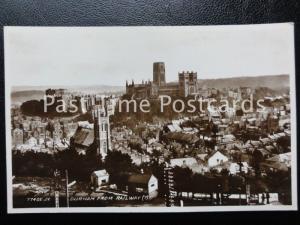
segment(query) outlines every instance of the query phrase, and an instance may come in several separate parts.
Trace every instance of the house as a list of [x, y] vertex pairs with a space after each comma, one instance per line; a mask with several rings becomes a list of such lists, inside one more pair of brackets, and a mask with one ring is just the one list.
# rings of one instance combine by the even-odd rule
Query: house
[[221, 138], [221, 142], [224, 143], [232, 143], [236, 140], [235, 136], [231, 134], [226, 134], [228, 135], [223, 135]]
[[255, 126], [256, 124], [256, 118], [248, 118], [247, 121], [250, 125]]
[[271, 139], [266, 137], [267, 138], [260, 138], [259, 140], [263, 145], [267, 145], [271, 143], [272, 142]]
[[175, 124], [169, 124], [171, 125], [167, 125], [167, 128], [169, 132], [181, 132], [182, 130], [179, 125]]
[[170, 159], [170, 165], [171, 167], [175, 167], [177, 166], [183, 168], [187, 168], [191, 169], [194, 173], [200, 173], [202, 174], [209, 171], [209, 169], [206, 164], [205, 161], [205, 156], [206, 158], [207, 154], [198, 154], [197, 157], [197, 159], [192, 157], [182, 158], [178, 158]]
[[94, 143], [95, 138], [94, 135], [94, 130], [92, 127], [80, 126], [79, 126], [74, 135], [71, 139], [71, 145], [76, 151], [79, 154], [85, 155], [92, 147]]
[[208, 111], [209, 121], [214, 121], [212, 122], [219, 121], [221, 119], [221, 115], [219, 111], [216, 107], [208, 107], [207, 109]]
[[217, 166], [223, 163], [228, 161], [228, 157], [223, 154], [219, 151], [215, 151], [213, 152], [207, 156], [207, 163], [209, 167], [212, 167]]
[[253, 154], [261, 154], [259, 155], [263, 158], [267, 158], [271, 156], [273, 154], [266, 149], [264, 148], [260, 148], [255, 150], [254, 149]]
[[230, 174], [236, 175], [236, 174], [241, 172], [241, 171], [247, 174], [249, 170], [249, 166], [247, 162], [243, 162], [239, 163], [234, 162], [230, 164], [229, 169]]
[[91, 183], [93, 187], [97, 188], [104, 185], [108, 184], [109, 180], [109, 175], [105, 169], [101, 170], [95, 171], [91, 174]]
[[276, 153], [276, 148], [275, 147], [271, 145], [267, 145], [266, 147], [265, 145], [265, 149], [269, 152], [272, 153]]
[[37, 139], [33, 137], [31, 137], [26, 141], [26, 145], [27, 144], [32, 147], [37, 145]]
[[281, 116], [279, 120], [279, 126], [280, 128], [284, 128], [286, 125], [290, 125], [291, 122], [289, 114], [288, 116], [283, 115], [285, 116]]
[[158, 193], [158, 180], [154, 175], [150, 174], [133, 174], [128, 176], [128, 194], [142, 194], [146, 195], [151, 199], [157, 197]]
[[287, 153], [279, 154], [269, 158], [261, 165], [265, 167], [265, 168], [274, 169], [272, 170], [277, 170], [288, 171], [288, 167], [289, 169], [291, 166], [291, 153], [289, 152]]
[[24, 143], [24, 134], [22, 129], [16, 128], [13, 131], [13, 138], [12, 140], [14, 145], [16, 146], [20, 145]]
[[184, 144], [193, 145], [197, 143], [200, 139], [197, 135], [193, 134], [188, 134], [180, 132], [169, 132], [162, 137], [166, 138], [164, 139], [170, 142], [174, 141], [180, 143]]
[[273, 171], [282, 171], [286, 172], [288, 171], [290, 167], [287, 166], [286, 163], [281, 162], [277, 161], [270, 161], [266, 160], [266, 161], [261, 163], [260, 165], [262, 169]]
[[263, 145], [262, 144], [260, 141], [253, 140], [249, 140], [245, 143], [244, 147], [247, 148], [257, 148]]
[[174, 166], [183, 167], [190, 167], [195, 164], [197, 164], [197, 160], [196, 159], [192, 157], [187, 157], [189, 158], [178, 158], [170, 159], [170, 163], [171, 167], [176, 167]]
[[200, 161], [205, 162], [208, 154], [206, 153], [200, 153], [202, 154], [198, 154], [197, 157]]
[[207, 172], [209, 172], [209, 169], [205, 164], [199, 163], [195, 164], [194, 164], [189, 167], [191, 169], [193, 173], [204, 174]]
[[197, 128], [189, 127], [184, 127], [183, 130], [184, 133], [189, 134], [194, 134], [198, 133], [199, 130]]

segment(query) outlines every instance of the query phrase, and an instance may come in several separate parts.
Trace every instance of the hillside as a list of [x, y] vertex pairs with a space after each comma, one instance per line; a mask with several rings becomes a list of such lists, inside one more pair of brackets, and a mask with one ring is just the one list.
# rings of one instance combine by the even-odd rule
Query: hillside
[[251, 87], [255, 88], [260, 87], [267, 87], [273, 89], [280, 89], [284, 88], [284, 89], [289, 87], [289, 75], [269, 75], [271, 76], [267, 76], [245, 77], [224, 78], [218, 79], [198, 79], [198, 85], [199, 83], [200, 87], [215, 88], [219, 89], [229, 87], [235, 88], [238, 87]]

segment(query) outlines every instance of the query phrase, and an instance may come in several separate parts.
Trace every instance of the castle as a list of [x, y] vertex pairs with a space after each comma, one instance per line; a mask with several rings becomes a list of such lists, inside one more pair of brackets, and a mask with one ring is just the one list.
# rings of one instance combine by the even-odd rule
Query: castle
[[140, 84], [135, 84], [133, 80], [130, 85], [126, 80], [126, 94], [134, 98], [156, 98], [160, 95], [178, 96], [185, 97], [196, 94], [198, 92], [197, 77], [197, 73], [192, 71], [192, 72], [186, 71], [188, 72], [182, 72], [178, 74], [178, 82], [171, 82], [167, 83], [165, 77], [165, 66], [164, 62], [154, 62], [153, 65], [153, 81], [148, 81], [144, 82], [144, 81]]

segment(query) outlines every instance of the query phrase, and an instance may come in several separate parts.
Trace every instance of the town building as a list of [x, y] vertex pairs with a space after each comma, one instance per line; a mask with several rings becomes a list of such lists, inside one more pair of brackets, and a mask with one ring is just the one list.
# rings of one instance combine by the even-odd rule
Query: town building
[[229, 160], [227, 156], [223, 154], [219, 151], [215, 151], [213, 152], [209, 155], [207, 157], [207, 164], [210, 168], [211, 167], [217, 166], [228, 161]]
[[188, 158], [178, 158], [170, 159], [170, 166], [173, 167], [177, 167], [175, 166], [186, 168], [186, 167], [190, 167], [196, 164], [197, 164], [197, 160], [195, 158], [191, 157], [186, 157]]
[[92, 125], [92, 124], [89, 126], [83, 126], [82, 124], [78, 124], [78, 127], [74, 135], [71, 137], [70, 142], [71, 148], [75, 150], [78, 154], [86, 155], [86, 153], [93, 149], [93, 148], [95, 141], [94, 128]]
[[22, 130], [19, 128], [15, 128], [13, 131], [13, 145], [17, 146], [22, 144], [24, 143], [23, 130]]
[[142, 194], [146, 195], [151, 199], [157, 197], [158, 193], [158, 180], [154, 175], [150, 174], [133, 174], [128, 177], [128, 191], [129, 195], [134, 194]]
[[91, 175], [91, 184], [94, 188], [98, 188], [104, 185], [107, 185], [109, 182], [109, 175], [105, 169], [101, 170], [94, 171]]
[[235, 175], [241, 172], [244, 172], [246, 175], [250, 169], [250, 168], [247, 162], [241, 162], [239, 163], [233, 162], [231, 163], [230, 164], [229, 169], [229, 173], [233, 175]]

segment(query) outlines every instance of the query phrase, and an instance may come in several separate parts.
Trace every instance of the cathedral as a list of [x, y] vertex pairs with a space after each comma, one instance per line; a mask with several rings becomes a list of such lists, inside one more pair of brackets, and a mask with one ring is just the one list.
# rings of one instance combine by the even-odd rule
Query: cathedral
[[198, 92], [197, 77], [197, 73], [192, 71], [192, 72], [186, 71], [188, 72], [182, 72], [178, 74], [178, 82], [171, 82], [167, 83], [165, 77], [165, 66], [164, 62], [154, 62], [153, 65], [153, 81], [148, 81], [144, 82], [144, 81], [140, 84], [135, 84], [133, 80], [130, 85], [126, 80], [126, 94], [134, 98], [141, 98], [139, 99], [148, 98], [156, 98], [160, 95], [178, 96], [185, 97], [196, 94]]

